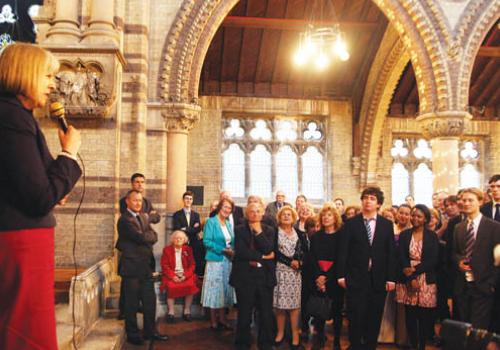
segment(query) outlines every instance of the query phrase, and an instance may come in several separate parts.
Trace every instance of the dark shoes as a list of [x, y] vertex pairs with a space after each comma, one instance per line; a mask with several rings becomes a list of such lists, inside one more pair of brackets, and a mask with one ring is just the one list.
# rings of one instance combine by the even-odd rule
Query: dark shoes
[[183, 320], [187, 322], [191, 322], [192, 320], [192, 318], [190, 314], [183, 314]]
[[175, 316], [171, 314], [167, 314], [166, 318], [166, 322], [170, 324], [174, 323], [175, 321]]
[[144, 340], [140, 337], [127, 337], [127, 342], [134, 345], [142, 345], [144, 344]]
[[156, 333], [149, 337], [146, 337], [145, 335], [144, 339], [147, 340], [165, 341], [166, 341], [170, 338], [167, 335], [158, 333]]

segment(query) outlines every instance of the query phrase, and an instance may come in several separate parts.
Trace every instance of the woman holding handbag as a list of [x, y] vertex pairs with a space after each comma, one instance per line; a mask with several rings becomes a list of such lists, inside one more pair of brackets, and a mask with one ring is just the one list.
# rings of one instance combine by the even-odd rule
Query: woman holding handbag
[[313, 349], [320, 349], [324, 346], [325, 340], [324, 327], [327, 316], [333, 316], [334, 324], [334, 340], [333, 349], [340, 349], [340, 336], [342, 324], [342, 308], [344, 300], [344, 290], [337, 284], [336, 273], [336, 265], [339, 243], [340, 232], [342, 225], [342, 221], [341, 216], [333, 203], [326, 203], [321, 210], [319, 214], [321, 229], [311, 237], [310, 252], [313, 290], [308, 304], [308, 309], [315, 309], [314, 304], [321, 305], [328, 305], [326, 297], [331, 300], [330, 310], [326, 315], [316, 314], [313, 322], [317, 335], [313, 345]]

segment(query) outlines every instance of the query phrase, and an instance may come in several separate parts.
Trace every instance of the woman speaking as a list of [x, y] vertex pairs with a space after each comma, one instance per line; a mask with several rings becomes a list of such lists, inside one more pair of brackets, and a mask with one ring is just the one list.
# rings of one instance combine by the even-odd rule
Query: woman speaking
[[59, 130], [59, 138], [62, 150], [56, 160], [51, 156], [43, 134], [32, 114], [33, 109], [44, 107], [54, 87], [54, 76], [60, 66], [57, 59], [47, 51], [35, 45], [18, 43], [7, 46], [0, 54], [0, 282], [0, 349], [57, 349], [54, 303], [54, 233], [55, 219], [51, 211], [71, 190], [81, 175], [81, 170], [75, 158], [81, 143], [79, 131], [70, 126], [65, 134]]

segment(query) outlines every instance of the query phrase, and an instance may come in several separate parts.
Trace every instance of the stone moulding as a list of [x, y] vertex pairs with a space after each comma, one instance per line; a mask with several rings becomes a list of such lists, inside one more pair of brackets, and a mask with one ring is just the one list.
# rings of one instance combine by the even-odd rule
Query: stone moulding
[[462, 135], [466, 129], [467, 123], [473, 118], [468, 112], [460, 111], [447, 111], [445, 112], [439, 112], [423, 114], [416, 118], [420, 125], [423, 136], [428, 139], [435, 138], [458, 137]]
[[163, 110], [161, 113], [165, 121], [165, 125], [168, 132], [185, 133], [187, 134], [195, 125], [200, 119], [201, 108], [199, 105], [180, 103], [168, 103], [161, 106]]

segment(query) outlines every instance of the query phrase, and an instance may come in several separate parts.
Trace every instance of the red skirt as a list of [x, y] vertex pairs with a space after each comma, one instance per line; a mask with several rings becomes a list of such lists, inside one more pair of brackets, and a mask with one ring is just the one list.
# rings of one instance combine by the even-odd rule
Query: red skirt
[[57, 348], [54, 296], [54, 228], [39, 228], [0, 232], [0, 349], [17, 350], [52, 350]]
[[171, 280], [166, 280], [166, 294], [167, 298], [171, 298], [173, 299], [196, 294], [199, 290], [196, 281], [197, 277], [194, 273], [194, 275], [181, 282], [177, 283]]

